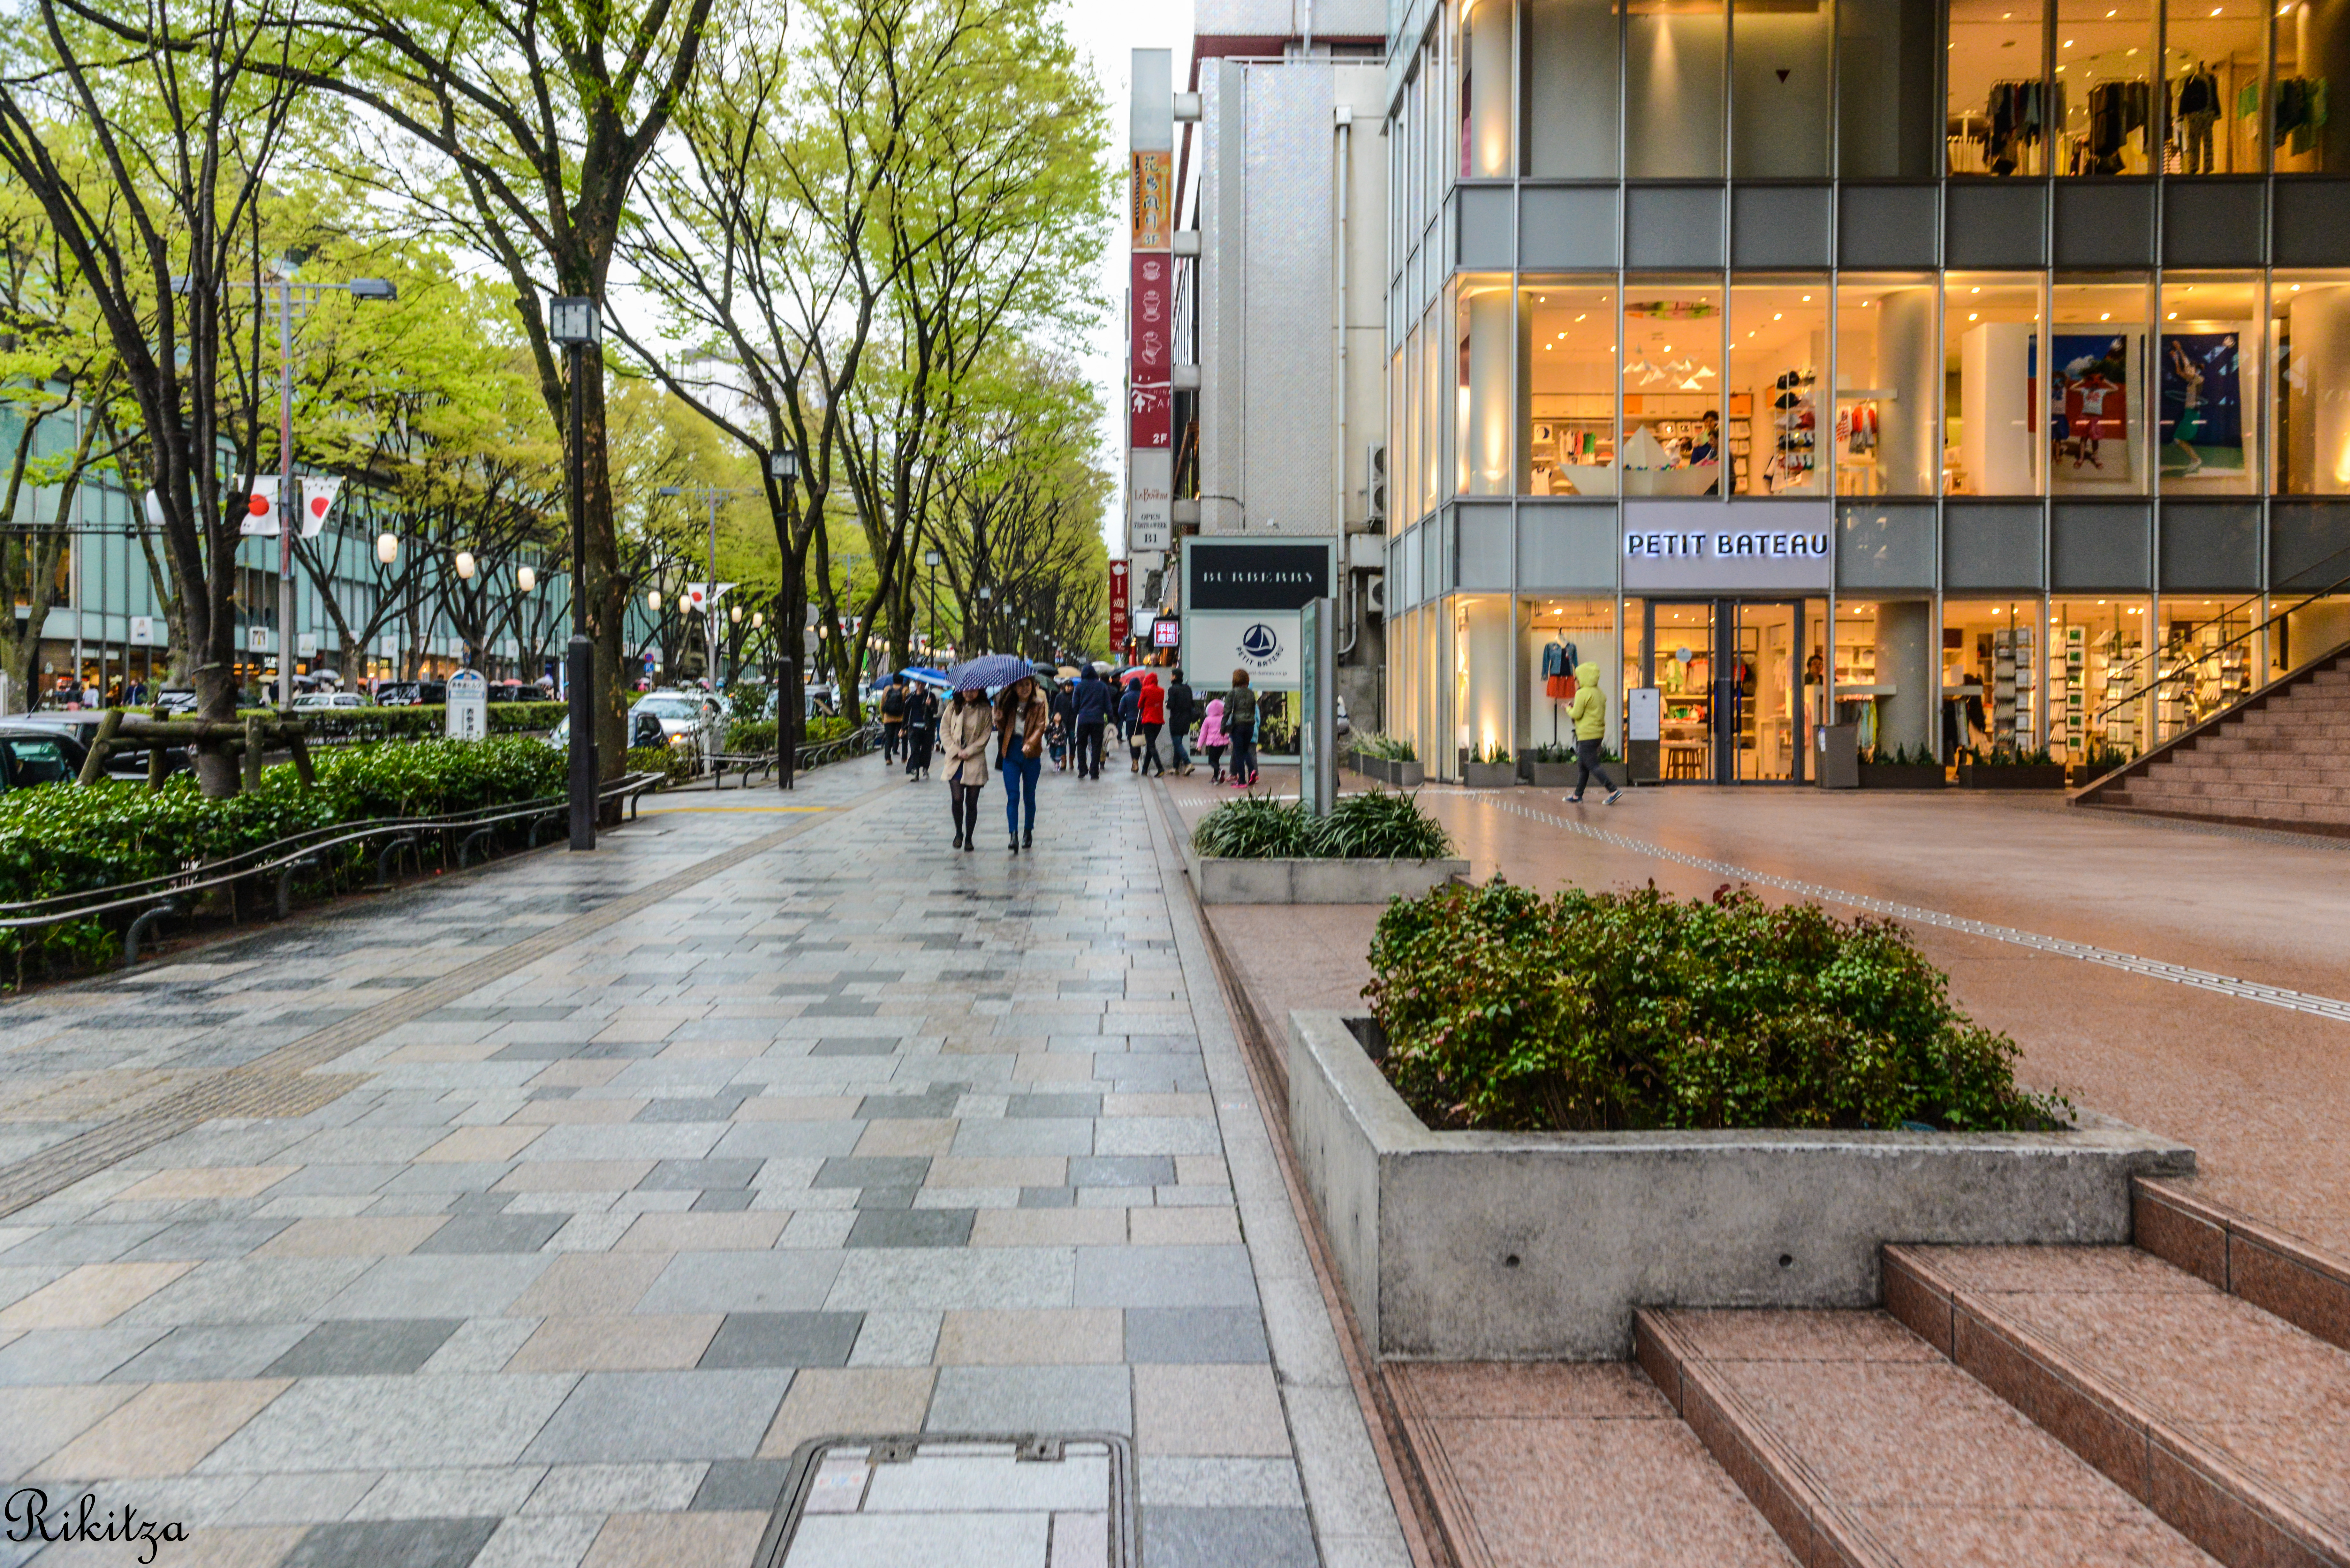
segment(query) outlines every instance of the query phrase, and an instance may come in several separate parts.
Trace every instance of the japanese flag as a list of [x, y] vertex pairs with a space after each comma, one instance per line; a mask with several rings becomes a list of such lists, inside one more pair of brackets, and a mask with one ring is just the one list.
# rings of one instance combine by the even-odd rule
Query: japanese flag
[[342, 481], [338, 478], [306, 477], [301, 482], [303, 493], [303, 513], [299, 535], [306, 539], [316, 538], [322, 530], [328, 513], [338, 496]]
[[276, 536], [279, 531], [278, 493], [280, 482], [276, 476], [254, 476], [244, 481], [241, 486], [248, 494], [247, 510], [239, 532], [245, 536]]
[[691, 610], [698, 612], [706, 610], [723, 597], [725, 593], [736, 585], [733, 583], [719, 583], [714, 586], [701, 582], [689, 582], [684, 585], [686, 607]]

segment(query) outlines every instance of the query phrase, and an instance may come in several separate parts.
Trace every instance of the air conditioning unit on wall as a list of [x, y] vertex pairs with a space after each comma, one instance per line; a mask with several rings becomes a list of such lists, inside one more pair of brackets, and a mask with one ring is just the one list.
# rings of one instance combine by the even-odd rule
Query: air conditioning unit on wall
[[1364, 586], [1365, 604], [1369, 612], [1385, 616], [1384, 573], [1368, 576]]

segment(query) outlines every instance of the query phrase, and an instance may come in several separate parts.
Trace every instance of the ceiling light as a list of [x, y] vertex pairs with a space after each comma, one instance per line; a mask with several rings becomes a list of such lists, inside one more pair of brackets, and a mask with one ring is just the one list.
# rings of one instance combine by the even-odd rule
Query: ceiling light
[[1967, 319], [1971, 322], [1975, 321], [1979, 318], [1977, 314], [1970, 312]]
[[2165, 319], [2176, 320], [2178, 317], [2178, 312], [2172, 310]]
[[2064, 41], [2063, 47], [2068, 48], [2074, 47], [2074, 40], [2068, 39]]
[[2100, 320], [2110, 320], [2111, 312], [2101, 313]]

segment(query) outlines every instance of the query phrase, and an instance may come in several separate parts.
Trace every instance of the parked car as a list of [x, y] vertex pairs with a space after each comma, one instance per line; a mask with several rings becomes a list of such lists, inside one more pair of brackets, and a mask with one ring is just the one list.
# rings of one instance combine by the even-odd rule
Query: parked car
[[359, 709], [376, 705], [364, 692], [321, 691], [296, 695], [292, 705], [295, 711]]
[[491, 702], [526, 702], [550, 700], [545, 689], [534, 683], [516, 681], [497, 681], [490, 683], [487, 689], [487, 701]]
[[[660, 746], [669, 743], [670, 738], [660, 716], [639, 705], [630, 711], [629, 721], [629, 745], [631, 749]], [[569, 743], [569, 721], [567, 715], [554, 726], [546, 738], [548, 743], [559, 751], [567, 751]]]
[[[68, 738], [74, 750], [73, 769], [77, 774], [104, 713], [100, 710], [42, 711], [9, 718], [0, 729], [7, 732], [38, 732]], [[111, 752], [105, 769], [109, 777], [144, 780], [149, 774], [149, 754], [144, 749]], [[191, 765], [186, 747], [166, 747], [166, 773], [186, 771]]]
[[82, 742], [62, 726], [28, 723], [18, 718], [0, 724], [0, 786], [9, 790], [76, 781], [88, 753]]
[[200, 706], [198, 695], [192, 689], [164, 689], [158, 691], [152, 705], [154, 715], [160, 718], [196, 713]]
[[640, 714], [649, 714], [660, 723], [665, 742], [673, 747], [691, 746], [699, 757], [706, 758], [719, 751], [723, 732], [723, 713], [718, 702], [708, 692], [666, 690], [646, 694], [630, 710], [630, 731], [633, 744]]
[[377, 690], [376, 700], [380, 706], [417, 706], [443, 704], [446, 701], [446, 682], [434, 680], [387, 682]]

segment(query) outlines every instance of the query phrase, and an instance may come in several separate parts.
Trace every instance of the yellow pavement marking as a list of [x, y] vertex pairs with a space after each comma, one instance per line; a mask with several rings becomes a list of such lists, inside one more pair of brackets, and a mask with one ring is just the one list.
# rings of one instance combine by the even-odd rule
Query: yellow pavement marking
[[754, 813], [813, 813], [825, 811], [831, 808], [820, 805], [768, 806], [701, 805], [680, 805], [647, 807], [648, 814], [734, 812]]

